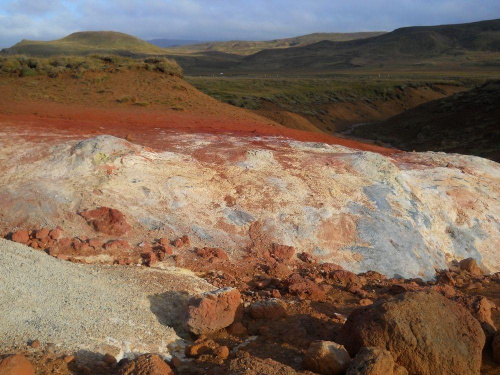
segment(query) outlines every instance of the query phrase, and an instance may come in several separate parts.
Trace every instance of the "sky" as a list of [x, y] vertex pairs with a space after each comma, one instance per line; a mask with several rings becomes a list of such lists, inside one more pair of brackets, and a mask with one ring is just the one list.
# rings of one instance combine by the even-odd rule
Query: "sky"
[[46, 40], [58, 39], [76, 31], [107, 30], [124, 32], [147, 40], [157, 38], [199, 40], [267, 40], [319, 32], [390, 31], [399, 27], [470, 22], [488, 19], [500, 18], [500, 0], [99, 0], [0, 0], [0, 48], [8, 47], [23, 39]]

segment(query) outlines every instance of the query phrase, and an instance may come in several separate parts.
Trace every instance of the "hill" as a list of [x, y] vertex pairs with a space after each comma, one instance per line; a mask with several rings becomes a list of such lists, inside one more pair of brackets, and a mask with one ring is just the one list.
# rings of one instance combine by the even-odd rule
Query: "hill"
[[245, 56], [229, 53], [218, 51], [219, 66], [214, 71], [213, 66], [214, 51], [205, 51], [193, 53], [180, 53], [182, 49], [170, 49], [178, 52], [169, 55], [176, 59], [188, 74], [211, 73], [224, 69], [224, 73], [261, 72], [277, 72], [286, 73], [301, 71], [314, 72], [350, 69], [364, 67], [382, 69], [425, 69], [465, 67], [500, 67], [500, 19], [493, 20], [464, 24], [399, 28], [389, 33], [372, 37], [347, 41], [335, 41], [325, 40], [315, 43], [286, 48], [267, 49]]
[[376, 123], [355, 128], [352, 133], [359, 137], [377, 140], [405, 150], [428, 151], [439, 151], [469, 154], [485, 157], [500, 162], [500, 97], [500, 81], [490, 81], [477, 88], [437, 100], [426, 103], [397, 115], [382, 123]]
[[285, 48], [303, 46], [325, 40], [340, 42], [372, 37], [384, 34], [386, 32], [378, 31], [373, 32], [337, 33], [315, 33], [289, 38], [278, 39], [267, 41], [247, 41], [237, 40], [221, 42], [213, 42], [201, 43], [190, 45], [180, 46], [171, 50], [175, 52], [189, 53], [214, 51], [241, 55], [249, 55], [267, 49]]
[[164, 48], [169, 47], [176, 47], [180, 46], [198, 44], [203, 42], [196, 40], [174, 39], [153, 39], [151, 40], [147, 40], [148, 43]]
[[40, 41], [24, 40], [9, 48], [2, 50], [3, 53], [10, 54], [22, 54], [36, 56], [73, 55], [101, 54], [136, 55], [156, 55], [165, 54], [165, 50], [138, 38], [127, 34], [110, 31], [87, 31], [85, 32], [76, 32], [58, 40], [48, 41]]

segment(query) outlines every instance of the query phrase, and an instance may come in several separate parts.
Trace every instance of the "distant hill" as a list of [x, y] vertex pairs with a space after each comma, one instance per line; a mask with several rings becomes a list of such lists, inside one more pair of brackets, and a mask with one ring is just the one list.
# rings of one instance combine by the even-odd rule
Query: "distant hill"
[[324, 41], [302, 47], [285, 49], [265, 50], [245, 58], [239, 67], [249, 69], [267, 69], [271, 67], [275, 69], [319, 68], [323, 69], [342, 68], [382, 64], [407, 63], [418, 63], [426, 59], [445, 58], [459, 60], [463, 57], [465, 62], [467, 52], [500, 52], [500, 19], [495, 20], [464, 24], [423, 27], [409, 27], [397, 29], [392, 32], [371, 38], [361, 39], [343, 42]]
[[408, 151], [439, 151], [469, 154], [485, 157], [500, 162], [500, 81], [489, 81], [480, 87], [444, 98], [426, 103], [395, 116], [386, 121], [357, 127], [352, 131], [353, 135], [367, 139], [374, 139]]
[[74, 55], [84, 55], [96, 53], [110, 53], [122, 55], [154, 55], [165, 54], [165, 50], [133, 36], [122, 33], [110, 31], [87, 31], [85, 32], [77, 32], [58, 40], [50, 41], [39, 41], [23, 40], [12, 47], [2, 50], [3, 53], [12, 54], [23, 54], [35, 56]]
[[170, 47], [176, 47], [181, 46], [199, 44], [204, 42], [197, 40], [172, 39], [153, 39], [146, 41], [149, 43], [163, 48]]
[[170, 50], [169, 56], [177, 60], [187, 73], [209, 73], [224, 69], [225, 73], [237, 72], [308, 71], [327, 71], [362, 67], [393, 68], [399, 66], [407, 68], [424, 68], [442, 65], [465, 66], [500, 66], [500, 19], [464, 24], [415, 27], [406, 27], [376, 36], [348, 41], [337, 41], [325, 40], [315, 43], [295, 46], [291, 48], [276, 48], [266, 49], [250, 55], [242, 56], [237, 54], [217, 51], [218, 67], [213, 71], [214, 51], [208, 51], [185, 53], [190, 46]]
[[211, 42], [195, 44], [177, 47], [172, 51], [185, 53], [206, 52], [222, 52], [230, 54], [245, 55], [249, 55], [267, 49], [286, 48], [303, 46], [325, 40], [338, 42], [343, 41], [347, 41], [372, 37], [384, 34], [385, 32], [379, 31], [374, 32], [337, 33], [316, 33], [290, 38], [278, 39], [267, 41], [244, 41], [240, 40], [220, 42]]

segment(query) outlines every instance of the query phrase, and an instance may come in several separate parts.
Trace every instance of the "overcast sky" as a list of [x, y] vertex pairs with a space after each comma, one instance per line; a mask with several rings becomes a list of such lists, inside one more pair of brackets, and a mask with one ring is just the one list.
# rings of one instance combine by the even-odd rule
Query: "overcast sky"
[[344, 32], [382, 30], [391, 30], [402, 26], [458, 23], [500, 18], [500, 0], [212, 0], [0, 0], [0, 47], [7, 47], [23, 39], [49, 40], [59, 38], [76, 31], [93, 30], [109, 30], [125, 32], [146, 39], [158, 38], [204, 40], [228, 40], [233, 39], [262, 40], [293, 36], [315, 32]]

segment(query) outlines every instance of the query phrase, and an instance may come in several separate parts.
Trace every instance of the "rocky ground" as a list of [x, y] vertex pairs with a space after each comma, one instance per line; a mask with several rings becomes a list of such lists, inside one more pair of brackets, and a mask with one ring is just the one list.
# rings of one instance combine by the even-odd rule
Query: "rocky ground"
[[2, 344], [0, 374], [370, 374], [498, 374], [500, 307], [498, 188], [500, 171], [497, 163], [476, 157], [434, 153], [370, 152], [339, 146], [274, 137], [158, 132], [153, 147], [137, 144], [135, 140], [104, 136], [81, 139], [53, 132], [36, 140], [21, 133], [15, 144], [10, 141], [14, 127], [6, 127], [0, 135], [1, 148], [0, 205], [0, 283], [4, 292], [0, 297]]
[[441, 153], [408, 153], [319, 134], [290, 130], [257, 115], [211, 100], [180, 79], [172, 77], [159, 80], [153, 73], [125, 73], [108, 77], [93, 73], [84, 79], [6, 78], [0, 82], [0, 275], [0, 374], [9, 374], [458, 374], [498, 374], [499, 336], [495, 331], [500, 322], [500, 272], [499, 202], [500, 170], [498, 164], [481, 158]]

